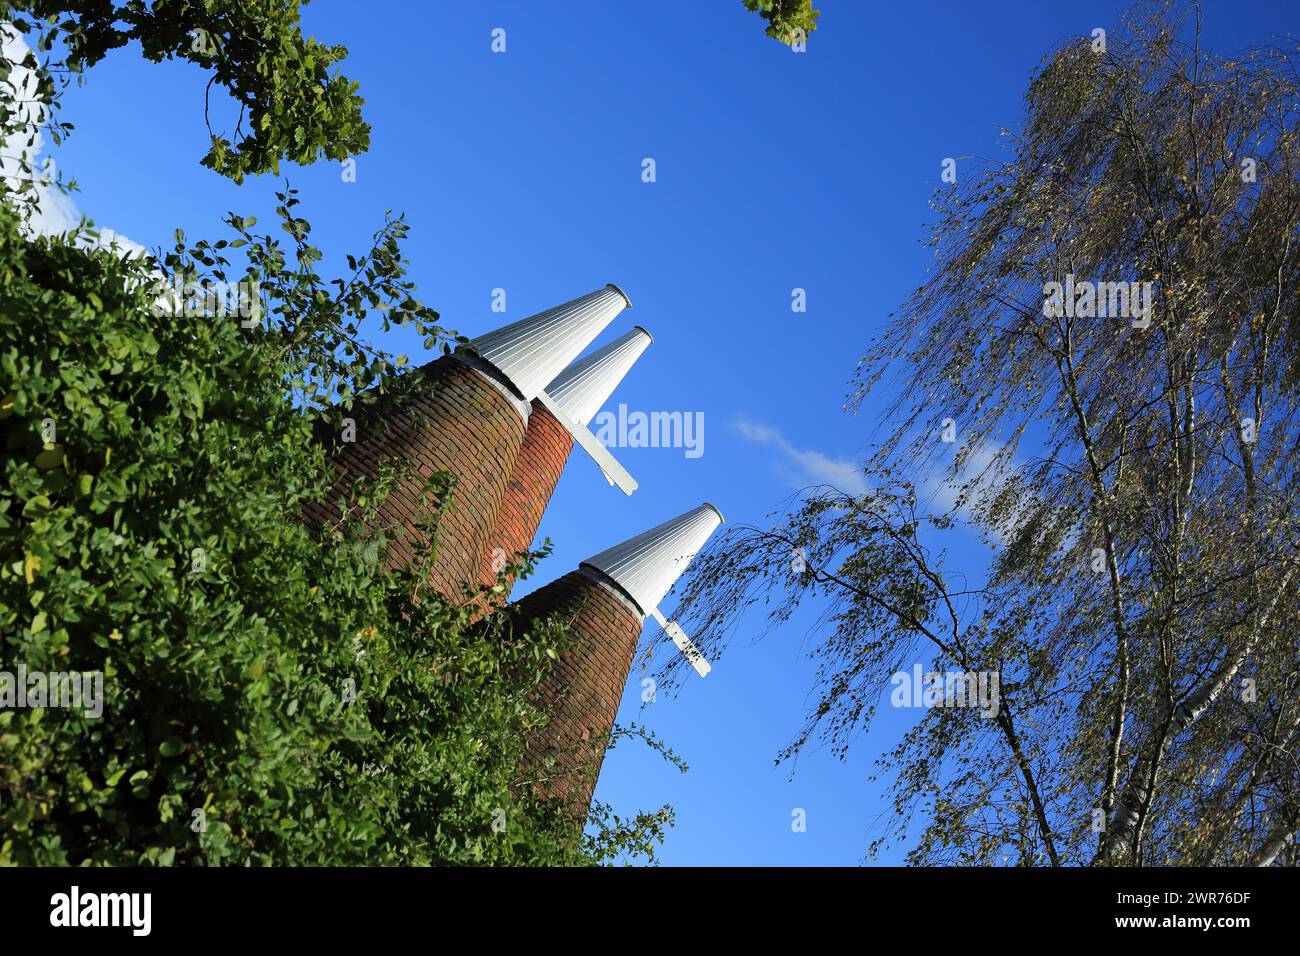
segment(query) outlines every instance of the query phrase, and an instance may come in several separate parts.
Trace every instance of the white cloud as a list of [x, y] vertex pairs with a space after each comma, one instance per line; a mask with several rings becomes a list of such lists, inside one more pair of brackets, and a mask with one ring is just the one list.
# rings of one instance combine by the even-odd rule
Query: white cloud
[[[17, 106], [17, 117], [29, 129], [6, 138], [0, 146], [0, 175], [11, 189], [26, 180], [34, 181], [37, 200], [36, 209], [26, 217], [27, 226], [38, 235], [56, 235], [65, 233], [79, 225], [82, 216], [71, 197], [46, 179], [54, 179], [51, 157], [40, 157], [46, 143], [40, 127], [49, 120], [49, 110], [44, 103], [25, 100]], [[5, 96], [16, 95], [19, 99], [30, 100], [35, 90], [34, 71], [22, 64], [30, 51], [21, 34], [10, 23], [0, 23], [0, 55], [14, 66], [7, 82], [10, 88], [4, 92]], [[145, 248], [111, 229], [98, 228], [99, 238], [93, 245], [116, 249], [123, 256], [148, 254]]]
[[1019, 523], [1031, 512], [1033, 501], [1023, 500], [1011, 510], [1003, 509], [995, 523], [976, 521], [976, 515], [993, 502], [1021, 472], [1023, 464], [1017, 455], [1005, 458], [1006, 445], [990, 438], [966, 455], [957, 474], [950, 474], [950, 462], [936, 462], [917, 485], [918, 496], [933, 513], [948, 514], [970, 527], [978, 527], [997, 546], [1014, 536]]
[[857, 496], [867, 493], [868, 488], [859, 465], [853, 461], [834, 458], [817, 451], [797, 448], [777, 429], [771, 426], [742, 417], [733, 422], [733, 426], [746, 440], [773, 448], [779, 453], [778, 468], [798, 489], [813, 484], [828, 484], [846, 493]]
[[954, 476], [949, 475], [946, 467], [938, 466], [925, 477], [918, 488], [918, 494], [924, 499], [928, 499], [935, 510], [948, 514], [957, 508], [959, 500], [965, 491], [966, 501], [962, 509], [967, 512], [971, 504], [977, 504], [997, 494], [1003, 483], [1003, 478], [998, 467], [994, 467], [994, 459], [1002, 452], [1002, 446], [986, 442], [966, 457], [959, 472]]

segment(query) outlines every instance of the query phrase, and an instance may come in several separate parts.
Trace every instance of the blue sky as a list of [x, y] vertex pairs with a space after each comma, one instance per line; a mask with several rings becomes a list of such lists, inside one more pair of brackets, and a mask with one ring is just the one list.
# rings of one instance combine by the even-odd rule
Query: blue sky
[[[704, 455], [687, 459], [682, 449], [618, 449], [616, 454], [642, 484], [630, 500], [608, 486], [590, 461], [576, 451], [541, 528], [556, 543], [554, 554], [515, 594], [558, 577], [598, 550], [709, 499], [733, 522], [758, 522], [797, 486], [847, 475], [871, 437], [872, 407], [852, 418], [841, 411], [847, 381], [868, 341], [925, 273], [924, 228], [944, 157], [995, 157], [1001, 128], [1016, 126], [1029, 73], [1060, 41], [1116, 24], [1126, 2], [888, 3], [820, 0], [821, 24], [802, 55], [769, 40], [739, 0], [634, 3], [603, 0], [350, 3], [319, 0], [304, 11], [305, 32], [349, 47], [344, 71], [359, 82], [373, 132], [371, 151], [357, 159], [356, 182], [343, 182], [336, 164], [285, 168], [332, 267], [363, 248], [388, 209], [405, 212], [413, 227], [406, 251], [421, 295], [453, 329], [472, 335], [616, 281], [634, 301], [594, 345], [642, 323], [656, 338], [614, 397], [634, 409], [704, 413]], [[863, 856], [887, 781], [868, 782], [874, 757], [895, 743], [916, 713], [887, 708], [845, 763], [811, 751], [793, 774], [772, 761], [800, 725], [813, 679], [803, 617], [756, 643], [760, 620], [745, 628], [708, 677], [641, 710], [641, 672], [632, 673], [620, 718], [647, 723], [692, 765], [685, 776], [632, 743], [610, 752], [596, 794], [624, 813], [672, 802], [679, 820], [660, 853], [665, 864], [856, 864]], [[65, 97], [64, 115], [77, 130], [53, 156], [82, 186], [75, 202], [92, 218], [151, 248], [169, 243], [173, 229], [217, 239], [227, 210], [270, 219], [274, 177], [235, 186], [198, 166], [206, 144], [201, 71], [118, 52]], [[1296, 27], [1294, 2], [1206, 0], [1204, 44], [1225, 53]], [[972, 537], [959, 535], [950, 552], [954, 568], [978, 572], [987, 553]], [[420, 342], [394, 331], [381, 344], [421, 360]], [[490, 312], [493, 288], [507, 291], [508, 313]], [[506, 30], [507, 53], [490, 52], [492, 29]], [[791, 312], [791, 289], [807, 291], [807, 312]], [[806, 810], [807, 832], [791, 832], [793, 809]], [[657, 182], [641, 182], [645, 157], [656, 162]], [[234, 120], [217, 105], [214, 127]], [[903, 847], [879, 860], [902, 862]]]

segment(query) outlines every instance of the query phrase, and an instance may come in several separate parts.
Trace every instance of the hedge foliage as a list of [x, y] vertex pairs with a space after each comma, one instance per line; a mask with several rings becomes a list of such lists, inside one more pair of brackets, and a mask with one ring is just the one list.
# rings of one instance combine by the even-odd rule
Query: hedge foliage
[[[63, 240], [25, 238], [14, 213], [0, 213], [0, 440], [0, 666], [48, 672], [103, 672], [106, 704], [99, 719], [68, 708], [0, 710], [0, 861], [29, 864], [136, 863], [493, 863], [574, 861], [577, 857], [545, 806], [514, 801], [509, 788], [527, 728], [543, 719], [528, 706], [528, 688], [564, 638], [557, 630], [519, 637], [466, 628], [460, 611], [381, 567], [383, 536], [352, 520], [336, 535], [310, 532], [297, 518], [303, 500], [319, 495], [326, 468], [303, 407], [290, 400], [281, 337], [242, 327], [240, 317], [159, 315], [146, 266]], [[383, 481], [356, 498], [362, 504], [383, 493]]]
[[[58, 237], [36, 236], [27, 224], [40, 192], [30, 161], [0, 182], [0, 864], [554, 864], [649, 856], [672, 816], [668, 808], [623, 819], [598, 803], [580, 840], [563, 809], [534, 796], [519, 766], [526, 741], [546, 723], [531, 692], [572, 637], [552, 621], [515, 634], [503, 613], [472, 623], [470, 612], [428, 589], [419, 568], [390, 572], [382, 560], [389, 530], [369, 519], [403, 465], [352, 489], [338, 528], [312, 529], [302, 519], [303, 502], [320, 499], [333, 475], [315, 435], [360, 403], [394, 403], [422, 384], [419, 374], [372, 344], [377, 330], [413, 328], [428, 349], [448, 349], [455, 338], [416, 296], [401, 249], [407, 224], [391, 215], [340, 277], [325, 278], [295, 191], [280, 192], [274, 234], [258, 230], [256, 219], [230, 215], [228, 239], [188, 243], [178, 230], [172, 250], [131, 259], [86, 225]], [[66, 79], [132, 39], [149, 59], [191, 58], [253, 110], [255, 131], [208, 165], [231, 177], [363, 150], [369, 140], [352, 84], [328, 71], [344, 52], [300, 36], [293, 0], [92, 5], [0, 0], [0, 28], [17, 28], [43, 56], [0, 62], [0, 138], [12, 149], [31, 148], [39, 128], [57, 143], [71, 127], [54, 119]], [[20, 673], [101, 675], [104, 706], [18, 706], [13, 697]], [[448, 475], [427, 479], [441, 501], [455, 495]], [[661, 743], [634, 727], [614, 737], [641, 736], [676, 762]], [[184, 40], [198, 29], [214, 44], [203, 51]], [[504, 573], [527, 574], [536, 554]]]

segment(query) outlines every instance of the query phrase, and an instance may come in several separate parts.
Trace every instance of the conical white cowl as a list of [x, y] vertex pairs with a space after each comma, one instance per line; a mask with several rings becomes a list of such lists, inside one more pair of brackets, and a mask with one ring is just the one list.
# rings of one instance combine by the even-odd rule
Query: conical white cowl
[[630, 305], [630, 299], [616, 286], [610, 284], [603, 288], [471, 340], [468, 347], [503, 374], [519, 392], [525, 402], [530, 402], [577, 357], [617, 314]]
[[627, 333], [567, 367], [545, 390], [551, 397], [572, 419], [585, 426], [590, 422], [653, 339], [649, 332], [637, 325]]
[[635, 602], [644, 616], [655, 610], [694, 557], [724, 520], [720, 511], [711, 504], [706, 503], [590, 558], [581, 563], [598, 570], [618, 584]]

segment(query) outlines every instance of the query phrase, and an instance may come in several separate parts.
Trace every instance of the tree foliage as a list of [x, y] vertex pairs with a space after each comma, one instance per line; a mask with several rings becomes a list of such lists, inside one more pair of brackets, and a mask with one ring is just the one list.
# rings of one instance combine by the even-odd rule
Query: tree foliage
[[[0, 378], [3, 393], [0, 517], [0, 629], [5, 663], [22, 662], [29, 672], [103, 672], [106, 704], [101, 718], [55, 707], [0, 711], [0, 861], [31, 864], [134, 863], [570, 863], [588, 859], [553, 807], [531, 797], [519, 770], [524, 742], [547, 718], [529, 703], [532, 689], [569, 637], [551, 625], [518, 635], [496, 618], [470, 629], [468, 613], [427, 590], [420, 567], [392, 574], [383, 565], [388, 530], [368, 519], [399, 471], [355, 488], [339, 531], [312, 531], [298, 519], [303, 502], [320, 499], [332, 473], [312, 435], [312, 415], [292, 395], [324, 370], [344, 392], [358, 390], [370, 365], [334, 359], [333, 296], [293, 326], [280, 326], [282, 287], [273, 280], [262, 292], [275, 305], [253, 329], [240, 315], [191, 314], [161, 304], [149, 266], [67, 240], [24, 238], [16, 215], [6, 207], [0, 243]], [[225, 271], [227, 244], [177, 245], [164, 262], [169, 275]], [[644, 844], [650, 836], [623, 824], [625, 832], [597, 834], [601, 849]], [[358, 285], [368, 294], [392, 280], [395, 259]], [[255, 239], [250, 261], [275, 261], [271, 242]]]
[[248, 175], [278, 171], [281, 159], [307, 165], [319, 159], [341, 160], [369, 149], [370, 127], [362, 120], [357, 84], [338, 73], [335, 67], [348, 53], [342, 45], [326, 45], [300, 32], [300, 0], [75, 0], [6, 0], [0, 3], [0, 16], [13, 20], [22, 31], [37, 27], [41, 52], [59, 48], [65, 53], [55, 68], [77, 74], [101, 61], [110, 52], [135, 41], [148, 61], [185, 60], [210, 71], [209, 92], [214, 85], [225, 91], [238, 107], [238, 120], [229, 136], [209, 129], [211, 144], [202, 164], [239, 183]]
[[[916, 863], [1295, 863], [1294, 833], [1300, 822], [1300, 661], [1295, 624], [1300, 592], [1298, 225], [1300, 210], [1300, 93], [1294, 53], [1262, 46], [1229, 59], [1201, 49], [1199, 23], [1183, 5], [1140, 6], [1103, 44], [1086, 37], [1057, 49], [1029, 85], [1026, 121], [1008, 136], [1008, 158], [968, 172], [937, 199], [936, 268], [864, 357], [851, 399], [855, 406], [896, 385], [880, 416], [884, 436], [865, 464], [866, 495], [814, 488], [764, 528], [732, 528], [691, 571], [688, 585], [694, 633], [716, 653], [751, 606], [767, 601], [773, 625], [807, 602], [821, 609], [817, 703], [784, 757], [822, 740], [842, 754], [866, 729], [895, 671], [929, 660], [932, 670], [999, 672], [1002, 704], [995, 720], [956, 708], [930, 708], [881, 766], [894, 778], [895, 819], [872, 848], [904, 837], [913, 818], [925, 823], [909, 855]], [[1047, 290], [1067, 280], [1152, 283], [1150, 321], [1056, 309]], [[958, 519], [978, 530], [994, 552], [987, 580], [972, 584], [946, 567], [944, 545]], [[956, 425], [956, 443], [941, 440], [944, 418]]]
[[[303, 504], [321, 499], [335, 477], [315, 436], [319, 423], [362, 402], [393, 402], [422, 382], [405, 360], [370, 345], [376, 327], [408, 326], [433, 350], [456, 341], [415, 293], [401, 249], [406, 222], [390, 216], [340, 277], [326, 279], [295, 190], [280, 191], [274, 230], [262, 231], [254, 218], [230, 215], [228, 238], [190, 242], [178, 231], [172, 249], [145, 257], [126, 257], [89, 227], [46, 238], [29, 229], [30, 183], [1, 181], [0, 216], [0, 673], [0, 693], [13, 691], [16, 673], [102, 675], [103, 706], [0, 706], [0, 864], [576, 864], [649, 856], [672, 818], [668, 807], [622, 819], [598, 804], [585, 835], [574, 830], [569, 811], [540, 796], [545, 766], [521, 770], [525, 744], [549, 719], [533, 704], [535, 688], [572, 637], [557, 622], [540, 622], [521, 634], [501, 611], [485, 618], [429, 589], [423, 564], [432, 558], [438, 514], [430, 514], [417, 564], [390, 572], [383, 557], [393, 530], [376, 522], [376, 506], [406, 472], [395, 462], [345, 495], [337, 527], [318, 528], [302, 521]], [[88, 64], [118, 40], [112, 14], [176, 39], [201, 13], [285, 24], [296, 5], [181, 4], [90, 5], [70, 48]], [[17, 64], [3, 62], [0, 122], [5, 142], [26, 139], [53, 114], [59, 88], [48, 65], [36, 73], [41, 112], [21, 108], [34, 91], [9, 84]], [[225, 171], [262, 169], [287, 143], [273, 123]], [[263, 116], [290, 78], [267, 76], [252, 90]], [[437, 502], [455, 493], [449, 476], [434, 474], [427, 483]], [[258, 55], [231, 70], [281, 69]], [[539, 552], [504, 573], [527, 574]]]
[[765, 31], [768, 36], [790, 45], [800, 38], [806, 39], [809, 34], [816, 29], [816, 22], [821, 13], [813, 7], [813, 0], [744, 0], [746, 9], [754, 13], [759, 13], [768, 24]]

